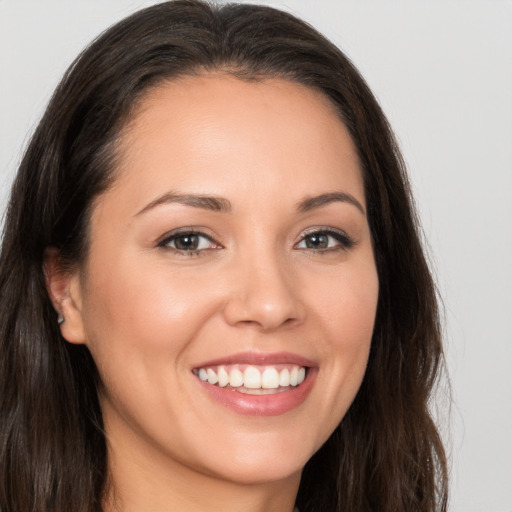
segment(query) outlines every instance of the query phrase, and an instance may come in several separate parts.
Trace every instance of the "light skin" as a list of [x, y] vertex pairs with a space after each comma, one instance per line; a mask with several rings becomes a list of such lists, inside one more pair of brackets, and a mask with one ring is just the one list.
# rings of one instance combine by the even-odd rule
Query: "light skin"
[[[378, 281], [368, 223], [361, 170], [351, 138], [328, 100], [316, 91], [281, 79], [247, 82], [221, 73], [183, 78], [161, 86], [147, 95], [121, 137], [118, 179], [95, 203], [90, 224], [90, 245], [86, 264], [69, 275], [59, 271], [56, 255], [50, 251], [47, 262], [48, 288], [56, 308], [65, 318], [61, 333], [69, 342], [88, 345], [103, 380], [101, 399], [109, 451], [109, 468], [114, 491], [106, 500], [106, 511], [201, 511], [292, 512], [303, 466], [336, 428], [356, 395], [366, 368], [377, 303]], [[282, 414], [259, 416], [241, 414], [213, 400], [192, 370], [201, 363], [239, 353], [293, 353], [313, 361], [317, 374], [310, 392], [301, 404]], [[195, 250], [183, 249], [192, 242]]]

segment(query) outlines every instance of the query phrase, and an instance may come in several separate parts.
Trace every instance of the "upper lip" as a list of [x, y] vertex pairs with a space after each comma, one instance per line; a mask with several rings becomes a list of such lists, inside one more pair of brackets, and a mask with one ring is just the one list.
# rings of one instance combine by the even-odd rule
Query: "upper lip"
[[293, 364], [305, 367], [311, 367], [315, 366], [314, 362], [307, 358], [290, 352], [267, 353], [253, 352], [243, 352], [212, 360], [201, 363], [195, 366], [195, 368], [200, 368], [223, 365], [234, 364], [262, 365], [283, 364]]

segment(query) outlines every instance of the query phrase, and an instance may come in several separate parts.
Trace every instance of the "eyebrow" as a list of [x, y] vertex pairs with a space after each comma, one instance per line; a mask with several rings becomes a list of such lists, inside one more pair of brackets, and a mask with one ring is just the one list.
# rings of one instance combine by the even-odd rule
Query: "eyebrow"
[[316, 196], [306, 198], [298, 204], [297, 209], [300, 212], [307, 212], [334, 202], [341, 202], [348, 203], [354, 206], [364, 215], [366, 215], [365, 209], [362, 205], [356, 198], [349, 194], [344, 192], [333, 192], [331, 193], [327, 193]]
[[[174, 192], [168, 192], [154, 200], [148, 204], [137, 213], [136, 216], [140, 215], [160, 205], [177, 203], [196, 208], [223, 213], [230, 212], [232, 208], [230, 201], [223, 197], [192, 194], [185, 194]], [[334, 202], [342, 202], [350, 204], [354, 206], [364, 215], [366, 215], [365, 210], [360, 202], [351, 195], [344, 192], [332, 192], [306, 198], [297, 204], [297, 211], [302, 212], [308, 212]]]
[[229, 212], [231, 209], [231, 203], [226, 199], [221, 197], [191, 194], [184, 194], [172, 192], [168, 192], [151, 202], [136, 214], [136, 216], [140, 215], [160, 205], [177, 203], [197, 208], [204, 209], [216, 212]]

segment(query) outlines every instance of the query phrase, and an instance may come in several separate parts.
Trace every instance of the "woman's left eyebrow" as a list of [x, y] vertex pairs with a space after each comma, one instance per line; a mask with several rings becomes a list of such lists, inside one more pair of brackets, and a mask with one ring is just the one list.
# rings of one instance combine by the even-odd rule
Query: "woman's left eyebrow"
[[307, 212], [333, 202], [341, 202], [348, 203], [356, 207], [362, 214], [366, 216], [365, 210], [362, 204], [353, 196], [345, 192], [332, 192], [306, 198], [297, 204], [297, 210], [300, 212]]

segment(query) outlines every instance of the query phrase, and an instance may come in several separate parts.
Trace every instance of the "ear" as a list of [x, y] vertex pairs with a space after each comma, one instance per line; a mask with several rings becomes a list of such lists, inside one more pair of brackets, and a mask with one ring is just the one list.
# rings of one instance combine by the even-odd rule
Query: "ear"
[[56, 248], [47, 248], [45, 252], [44, 265], [44, 270], [46, 286], [49, 296], [56, 311], [59, 314], [61, 334], [68, 342], [76, 344], [84, 344], [86, 340], [85, 330], [82, 313], [82, 293], [79, 272], [63, 268], [59, 252]]

